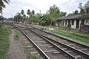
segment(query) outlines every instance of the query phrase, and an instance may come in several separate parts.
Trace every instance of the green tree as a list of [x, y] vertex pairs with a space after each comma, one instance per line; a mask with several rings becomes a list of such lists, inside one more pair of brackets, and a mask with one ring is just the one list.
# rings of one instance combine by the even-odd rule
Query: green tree
[[60, 12], [60, 17], [65, 16], [66, 16], [67, 13], [65, 12]]
[[75, 10], [73, 14], [78, 14], [78, 10]]
[[22, 18], [22, 22], [24, 22], [24, 10], [22, 8], [21, 12]]
[[30, 18], [27, 20], [31, 23], [36, 22], [39, 22], [39, 14], [35, 14], [35, 11], [33, 9], [31, 13], [30, 11]]
[[0, 21], [2, 21], [3, 23], [4, 17], [2, 16], [0, 16]]
[[9, 1], [10, 0], [0, 0], [0, 13], [2, 13], [2, 9], [5, 8], [5, 3], [7, 3], [8, 5]]
[[41, 14], [40, 13], [36, 13], [38, 14], [35, 14], [29, 17], [31, 18], [28, 19], [29, 23], [39, 23], [41, 18]]
[[22, 8], [21, 13], [23, 17], [24, 14], [24, 10]]
[[[84, 7], [85, 9], [85, 14], [89, 14], [89, 0], [88, 0], [87, 3], [86, 2]], [[85, 15], [87, 20], [87, 22], [89, 22], [88, 15]]]
[[27, 17], [24, 13], [23, 17], [23, 21], [26, 21]]
[[60, 11], [59, 8], [55, 5], [53, 5], [53, 7], [52, 5], [48, 11], [48, 15], [51, 20], [50, 25], [54, 25], [52, 24], [57, 20], [55, 19], [59, 18], [60, 14], [59, 15]]
[[29, 18], [32, 14], [29, 8], [27, 11], [27, 13], [29, 16]]
[[86, 4], [85, 2], [85, 6], [84, 6], [86, 14], [87, 13], [89, 13], [89, 2], [88, 0]]
[[35, 11], [33, 9], [32, 12], [32, 16], [35, 15]]
[[22, 17], [20, 13], [17, 13], [15, 17], [14, 15], [14, 19], [17, 23], [18, 22], [22, 21]]
[[82, 5], [82, 3], [79, 4], [80, 14], [84, 14], [85, 13], [84, 9]]
[[40, 23], [40, 25], [44, 25], [42, 26], [46, 25], [50, 25], [50, 17], [49, 19], [48, 14], [44, 14], [41, 18]]

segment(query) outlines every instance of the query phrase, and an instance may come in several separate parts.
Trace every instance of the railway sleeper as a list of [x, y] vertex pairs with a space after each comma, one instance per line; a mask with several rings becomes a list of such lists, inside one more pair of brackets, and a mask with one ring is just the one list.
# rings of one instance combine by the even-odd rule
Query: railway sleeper
[[30, 53], [32, 54], [38, 54], [38, 52], [37, 51], [33, 51], [33, 52]]
[[60, 52], [56, 50], [48, 50], [43, 52], [46, 52], [44, 53], [51, 52]]
[[[52, 40], [50, 41], [55, 41], [55, 42], [65, 46], [72, 49], [73, 50], [77, 53], [79, 52], [79, 54], [81, 54], [85, 56], [87, 58], [89, 58], [89, 54], [86, 53], [82, 51], [75, 48], [68, 45], [63, 44], [65, 43], [58, 42], [55, 40], [53, 40], [49, 38], [48, 39]], [[44, 38], [46, 38], [48, 37], [46, 37]], [[43, 35], [42, 36], [44, 37]]]
[[[66, 45], [62, 43], [61, 44], [70, 48], [75, 51], [76, 50], [77, 51], [79, 51], [75, 53], [79, 53], [78, 52], [81, 54], [82, 52], [82, 55], [83, 55], [88, 58], [88, 55], [83, 53], [82, 51], [81, 53], [80, 51], [68, 46], [69, 45]], [[74, 56], [69, 53], [69, 52], [65, 52], [68, 54], [72, 56]], [[48, 38], [48, 39], [52, 40], [49, 38]], [[64, 51], [63, 48], [62, 50]], [[44, 37], [44, 36], [43, 35], [43, 37]], [[75, 59], [75, 56], [74, 57]]]
[[83, 51], [88, 50], [85, 48], [79, 50]]
[[65, 53], [72, 58], [75, 59], [75, 57], [67, 52], [65, 51], [61, 48], [56, 45], [43, 36], [38, 34], [39, 33], [32, 31], [34, 30], [30, 30], [39, 36], [44, 39], [52, 45], [56, 47], [55, 48], [59, 50], [60, 51], [61, 50], [64, 55]]

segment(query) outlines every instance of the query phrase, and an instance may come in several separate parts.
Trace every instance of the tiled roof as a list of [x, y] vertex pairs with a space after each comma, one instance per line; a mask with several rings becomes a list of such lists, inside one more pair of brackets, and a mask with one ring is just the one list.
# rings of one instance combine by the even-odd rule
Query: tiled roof
[[[69, 20], [78, 19], [82, 19], [87, 17], [84, 15], [78, 14], [74, 14], [76, 15], [70, 15], [61, 17], [56, 20]], [[88, 15], [88, 17], [89, 17], [89, 16]]]

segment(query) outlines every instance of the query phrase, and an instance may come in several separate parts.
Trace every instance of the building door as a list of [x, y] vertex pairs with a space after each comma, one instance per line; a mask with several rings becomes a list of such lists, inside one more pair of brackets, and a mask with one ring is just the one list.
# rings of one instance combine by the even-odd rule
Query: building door
[[79, 20], [76, 20], [76, 27], [78, 30], [79, 26]]
[[71, 28], [70, 20], [68, 20], [68, 27]]
[[81, 23], [84, 25], [84, 21], [83, 19]]

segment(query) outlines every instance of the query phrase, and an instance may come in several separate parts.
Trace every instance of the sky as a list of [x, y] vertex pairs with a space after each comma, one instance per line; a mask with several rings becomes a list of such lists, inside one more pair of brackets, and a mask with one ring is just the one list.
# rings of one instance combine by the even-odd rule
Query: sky
[[17, 12], [21, 12], [22, 9], [26, 11], [25, 12], [26, 14], [28, 9], [33, 10], [35, 10], [36, 13], [40, 13], [41, 10], [41, 13], [46, 13], [47, 11], [50, 7], [51, 6], [55, 5], [54, 4], [62, 11], [69, 13], [71, 13], [76, 10], [79, 10], [78, 5], [79, 7], [79, 3], [81, 3], [85, 4], [88, 0], [10, 0], [10, 3], [5, 5], [7, 6], [6, 7], [3, 11], [3, 16], [9, 18], [10, 17], [14, 17], [15, 16]]

